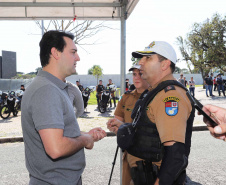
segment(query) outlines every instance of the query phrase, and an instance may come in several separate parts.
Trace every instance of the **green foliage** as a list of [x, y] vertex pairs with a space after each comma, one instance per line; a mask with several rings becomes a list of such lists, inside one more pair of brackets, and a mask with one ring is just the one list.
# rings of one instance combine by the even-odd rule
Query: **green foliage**
[[222, 17], [218, 14], [214, 14], [211, 20], [208, 19], [202, 23], [194, 23], [192, 27], [192, 31], [187, 34], [187, 38], [183, 39], [181, 36], [177, 37], [177, 41], [183, 58], [187, 63], [190, 72], [192, 72], [191, 67], [190, 69], [191, 64], [195, 67], [194, 71], [200, 71], [203, 77], [210, 72], [211, 69], [216, 68], [226, 72], [226, 16]]
[[31, 73], [33, 74], [27, 73], [29, 74], [18, 74], [14, 77], [11, 78], [14, 79], [30, 79], [35, 77], [37, 75], [35, 74]]
[[98, 81], [99, 77], [103, 75], [103, 69], [98, 65], [94, 65], [93, 67], [88, 70], [88, 74], [90, 74], [96, 77], [97, 79], [97, 83], [98, 85]]

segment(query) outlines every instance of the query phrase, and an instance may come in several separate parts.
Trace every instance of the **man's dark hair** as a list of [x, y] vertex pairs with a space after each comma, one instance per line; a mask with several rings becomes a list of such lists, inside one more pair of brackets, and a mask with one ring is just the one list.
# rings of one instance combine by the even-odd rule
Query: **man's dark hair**
[[74, 38], [74, 36], [72, 34], [61, 31], [58, 31], [52, 30], [47, 32], [43, 35], [43, 36], [39, 44], [40, 48], [40, 58], [42, 67], [44, 67], [49, 64], [49, 60], [52, 48], [55, 47], [58, 51], [63, 52], [64, 48], [66, 45], [66, 43], [63, 37], [67, 37], [73, 40]]
[[21, 87], [24, 87], [24, 85], [21, 85]]
[[[164, 60], [169, 60], [167, 58], [161, 55], [157, 54], [159, 61], [160, 62], [162, 62]], [[170, 67], [172, 74], [175, 70], [175, 65], [171, 60], [170, 62], [171, 62]]]
[[78, 82], [80, 81], [75, 81]]
[[101, 81], [103, 80], [99, 80], [99, 82]]

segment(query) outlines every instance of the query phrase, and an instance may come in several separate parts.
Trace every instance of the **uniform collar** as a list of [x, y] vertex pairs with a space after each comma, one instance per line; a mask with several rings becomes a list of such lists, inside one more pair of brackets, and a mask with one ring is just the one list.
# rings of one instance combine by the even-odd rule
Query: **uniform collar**
[[39, 71], [37, 75], [38, 76], [44, 77], [46, 78], [57, 86], [61, 89], [63, 90], [64, 89], [67, 87], [67, 84], [53, 75], [46, 71], [40, 70]]
[[174, 74], [170, 74], [168, 75], [167, 75], [163, 78], [157, 83], [153, 86], [148, 88], [149, 91], [155, 88], [162, 82], [168, 80], [176, 80], [173, 75]]

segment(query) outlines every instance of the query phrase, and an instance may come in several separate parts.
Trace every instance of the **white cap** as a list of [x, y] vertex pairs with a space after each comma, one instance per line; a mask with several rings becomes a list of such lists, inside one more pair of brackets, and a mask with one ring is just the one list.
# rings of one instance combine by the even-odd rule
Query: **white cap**
[[135, 69], [140, 69], [140, 65], [136, 64], [134, 64], [129, 70], [129, 71], [133, 71]]
[[168, 59], [175, 64], [176, 64], [177, 58], [176, 53], [172, 46], [166, 42], [162, 41], [153, 41], [149, 46], [145, 47], [146, 48], [142, 51], [140, 51], [132, 52], [132, 56], [136, 58], [143, 58], [141, 57], [154, 54], [158, 54]]

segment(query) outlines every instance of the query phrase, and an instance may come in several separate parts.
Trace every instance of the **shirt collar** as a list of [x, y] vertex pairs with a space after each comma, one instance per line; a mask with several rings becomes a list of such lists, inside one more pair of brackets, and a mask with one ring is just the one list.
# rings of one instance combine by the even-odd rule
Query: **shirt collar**
[[46, 71], [40, 70], [39, 71], [37, 75], [38, 76], [44, 77], [46, 78], [57, 86], [61, 89], [63, 90], [64, 89], [67, 87], [67, 84], [53, 75]]

